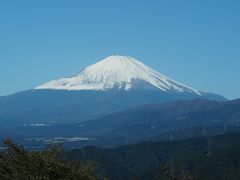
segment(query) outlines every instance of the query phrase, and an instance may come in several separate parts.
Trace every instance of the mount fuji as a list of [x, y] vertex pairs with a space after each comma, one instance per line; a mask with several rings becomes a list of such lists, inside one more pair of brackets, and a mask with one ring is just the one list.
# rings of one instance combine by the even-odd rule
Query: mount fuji
[[178, 100], [187, 100], [199, 98], [221, 101], [227, 100], [219, 95], [209, 93], [205, 93], [184, 85], [173, 80], [150, 68], [134, 58], [127, 56], [110, 56], [84, 69], [77, 75], [73, 77], [56, 79], [41, 85], [33, 89], [6, 96], [0, 97], [0, 123], [4, 123], [10, 125], [17, 125], [39, 124], [43, 125], [77, 123], [101, 117], [105, 115], [127, 109], [131, 107], [145, 104], [162, 103]]
[[77, 76], [69, 78], [62, 78], [51, 81], [34, 89], [53, 89], [76, 90], [93, 90], [106, 91], [112, 89], [116, 89], [128, 91], [133, 89], [154, 88], [166, 92], [172, 92], [181, 93], [185, 92], [190, 93], [201, 96], [201, 93], [194, 89], [183, 85], [165, 76], [150, 68], [144, 64], [137, 60], [131, 57], [127, 56], [110, 56], [95, 64], [88, 67], [81, 72]]

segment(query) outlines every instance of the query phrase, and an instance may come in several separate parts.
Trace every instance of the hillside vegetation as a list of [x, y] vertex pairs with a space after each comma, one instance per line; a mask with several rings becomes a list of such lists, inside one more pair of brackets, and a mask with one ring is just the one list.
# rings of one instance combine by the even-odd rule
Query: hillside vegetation
[[197, 179], [240, 179], [240, 133], [231, 133], [214, 137], [196, 138], [181, 141], [155, 142], [147, 142], [134, 145], [124, 146], [112, 149], [102, 149], [94, 147], [87, 147], [80, 150], [74, 150], [67, 152], [68, 158], [72, 159], [98, 160], [98, 164], [97, 171], [103, 175], [116, 179], [130, 179], [133, 177], [141, 177], [141, 179], [161, 179], [165, 177], [163, 171], [162, 166], [166, 167], [173, 174], [177, 171], [181, 173], [190, 174], [188, 177], [194, 177]]

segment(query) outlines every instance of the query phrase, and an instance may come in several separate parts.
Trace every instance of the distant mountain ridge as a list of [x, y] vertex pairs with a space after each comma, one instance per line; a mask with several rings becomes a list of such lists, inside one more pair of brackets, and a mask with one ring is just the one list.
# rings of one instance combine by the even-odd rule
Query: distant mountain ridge
[[[127, 134], [129, 141], [141, 142], [143, 139], [147, 140], [165, 133], [174, 132], [177, 134], [182, 131], [187, 131], [192, 128], [199, 127], [204, 131], [204, 126], [214, 127], [218, 127], [217, 133], [223, 133], [233, 127], [239, 129], [240, 125], [240, 98], [232, 101], [220, 102], [201, 99], [196, 99], [189, 101], [178, 101], [169, 103], [152, 105], [146, 105], [128, 109], [128, 110], [115, 113], [106, 116], [98, 119], [81, 123], [73, 128], [83, 135], [88, 136], [92, 135], [95, 137], [120, 137], [124, 140]], [[202, 133], [198, 136], [205, 136]]]
[[[220, 102], [201, 99], [194, 99], [196, 100], [185, 101], [178, 101], [161, 104], [152, 104], [139, 106], [123, 111], [107, 115], [103, 117], [79, 123], [66, 124], [38, 125], [33, 124], [13, 126], [0, 126], [0, 137], [13, 137], [21, 140], [28, 139], [32, 139], [24, 141], [25, 145], [38, 146], [48, 142], [56, 141], [53, 138], [58, 137], [62, 139], [66, 138], [70, 140], [82, 138], [88, 140], [72, 142], [66, 142], [68, 147], [80, 147], [88, 145], [95, 145], [105, 147], [113, 147], [126, 144], [130, 144], [145, 141], [170, 140], [185, 139], [192, 137], [211, 136], [221, 134], [228, 132], [240, 132], [240, 99], [238, 99], [231, 101]], [[56, 139], [58, 142], [59, 138]]]

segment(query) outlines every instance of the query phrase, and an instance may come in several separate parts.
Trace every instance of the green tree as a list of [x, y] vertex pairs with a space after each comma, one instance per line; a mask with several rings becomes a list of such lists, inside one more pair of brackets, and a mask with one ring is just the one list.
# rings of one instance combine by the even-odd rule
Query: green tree
[[30, 151], [15, 143], [10, 140], [5, 140], [4, 142], [6, 149], [0, 153], [0, 179], [3, 180], [65, 180], [95, 180], [100, 178], [95, 174], [95, 163], [91, 163], [85, 164], [78, 161], [71, 161], [71, 162], [64, 160], [64, 149], [60, 146], [53, 146], [45, 148], [43, 151]]

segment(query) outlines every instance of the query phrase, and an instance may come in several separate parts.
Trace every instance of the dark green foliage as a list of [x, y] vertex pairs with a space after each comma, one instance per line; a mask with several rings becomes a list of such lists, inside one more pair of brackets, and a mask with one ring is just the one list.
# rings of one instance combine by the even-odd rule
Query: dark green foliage
[[63, 157], [64, 151], [61, 146], [55, 146], [49, 147], [42, 151], [36, 152], [38, 151], [29, 151], [25, 149], [21, 146], [14, 143], [10, 140], [6, 140], [4, 143], [6, 148], [0, 155], [0, 179], [3, 180], [59, 180], [92, 180], [99, 179], [94, 173], [95, 168], [95, 164], [84, 164], [78, 161], [66, 162]]
[[[91, 160], [98, 159], [98, 172], [105, 176], [116, 179], [131, 179], [131, 177], [139, 177], [143, 180], [156, 179], [164, 179], [168, 180], [172, 178], [183, 179], [185, 177], [194, 179], [194, 178], [206, 180], [236, 179], [240, 179], [240, 133], [230, 133], [212, 137], [196, 138], [186, 140], [166, 142], [148, 142], [120, 147], [111, 149], [103, 149], [92, 147], [84, 148], [80, 150], [72, 150], [67, 152], [68, 158], [71, 159], [82, 159]], [[159, 165], [164, 164], [165, 169]]]
[[[10, 141], [5, 141], [6, 149], [0, 155], [0, 180], [39, 180], [49, 180], [54, 179], [67, 180], [84, 179], [82, 180], [102, 179], [95, 175], [95, 171], [102, 176], [106, 176], [115, 180], [130, 180], [134, 179], [149, 180], [155, 179], [168, 180], [190, 180], [201, 179], [205, 180], [240, 179], [240, 133], [232, 133], [213, 137], [195, 138], [182, 141], [160, 142], [148, 142], [111, 149], [105, 149], [94, 147], [86, 147], [82, 149], [78, 149], [64, 152], [62, 148], [58, 146], [49, 147], [42, 151], [29, 151], [20, 146], [15, 144]], [[93, 164], [87, 164], [87, 162], [94, 162], [98, 161], [97, 167]], [[63, 154], [65, 154], [68, 161], [65, 160]], [[81, 163], [76, 160], [81, 160]]]
[[169, 166], [162, 164], [161, 163], [159, 170], [160, 168], [158, 179], [175, 180], [196, 180], [197, 178], [188, 171], [182, 169], [172, 168]]

